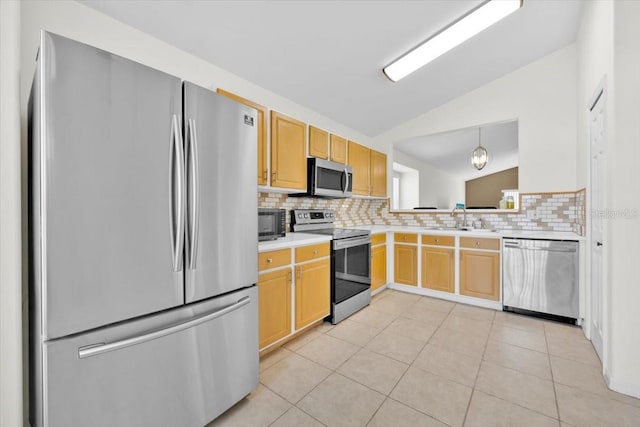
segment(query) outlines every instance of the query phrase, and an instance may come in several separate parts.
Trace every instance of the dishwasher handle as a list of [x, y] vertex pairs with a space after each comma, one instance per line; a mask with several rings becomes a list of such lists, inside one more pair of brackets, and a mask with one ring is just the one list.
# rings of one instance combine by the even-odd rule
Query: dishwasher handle
[[573, 253], [577, 252], [577, 248], [557, 247], [552, 247], [530, 246], [523, 246], [518, 242], [509, 241], [505, 241], [503, 245], [505, 248], [525, 250], [541, 251], [552, 252], [556, 252]]

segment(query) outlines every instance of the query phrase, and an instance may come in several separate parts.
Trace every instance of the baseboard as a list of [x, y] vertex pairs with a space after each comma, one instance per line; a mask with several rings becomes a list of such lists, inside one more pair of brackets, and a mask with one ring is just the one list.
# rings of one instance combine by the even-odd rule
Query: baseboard
[[637, 398], [640, 398], [640, 384], [636, 384], [632, 383], [622, 380], [615, 379], [610, 376], [608, 371], [605, 369], [603, 374], [606, 382], [609, 388], [614, 391], [620, 393]]
[[500, 302], [487, 300], [444, 292], [412, 286], [394, 283], [391, 283], [386, 286], [390, 289], [396, 290], [419, 295], [437, 298], [459, 303], [502, 311], [502, 305]]

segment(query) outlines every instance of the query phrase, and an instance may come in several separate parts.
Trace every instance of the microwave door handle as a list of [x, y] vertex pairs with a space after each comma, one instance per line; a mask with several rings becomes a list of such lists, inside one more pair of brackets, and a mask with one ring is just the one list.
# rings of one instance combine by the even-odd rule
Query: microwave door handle
[[349, 176], [347, 168], [345, 168], [343, 174], [344, 172], [345, 178], [345, 184], [344, 188], [343, 193], [345, 193], [348, 191], [349, 183]]

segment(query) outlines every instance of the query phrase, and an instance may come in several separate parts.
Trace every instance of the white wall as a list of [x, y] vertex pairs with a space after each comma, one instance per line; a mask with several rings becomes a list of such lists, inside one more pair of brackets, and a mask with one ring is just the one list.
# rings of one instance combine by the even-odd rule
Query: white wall
[[419, 171], [419, 196], [418, 203], [408, 207], [405, 209], [411, 209], [416, 206], [431, 206], [443, 209], [452, 209], [456, 203], [465, 201], [465, 185], [464, 181], [433, 167], [410, 156], [396, 150], [392, 150], [393, 154], [393, 161], [397, 162]]
[[576, 116], [575, 112], [576, 96], [576, 45], [570, 45], [546, 56], [513, 72], [449, 102], [376, 137], [373, 144], [380, 147], [413, 137], [508, 120], [517, 119], [519, 124], [519, 145], [520, 191], [528, 192], [572, 191], [576, 189]]
[[20, 64], [19, 60], [20, 44], [20, 3], [16, 1], [0, 1], [0, 237], [0, 416], [0, 427], [20, 426], [23, 422], [22, 390], [22, 303], [21, 226], [21, 181], [20, 158], [21, 154], [20, 131], [20, 101], [19, 92]]
[[614, 211], [627, 214], [608, 221], [608, 277], [610, 289], [610, 341], [611, 355], [610, 386], [616, 390], [640, 397], [640, 317], [637, 312], [640, 299], [640, 281], [637, 267], [640, 236], [640, 169], [637, 164], [640, 157], [640, 25], [640, 3], [636, 0], [614, 1], [614, 90], [613, 111], [615, 115], [614, 139], [610, 140], [607, 148], [608, 164], [608, 204]]

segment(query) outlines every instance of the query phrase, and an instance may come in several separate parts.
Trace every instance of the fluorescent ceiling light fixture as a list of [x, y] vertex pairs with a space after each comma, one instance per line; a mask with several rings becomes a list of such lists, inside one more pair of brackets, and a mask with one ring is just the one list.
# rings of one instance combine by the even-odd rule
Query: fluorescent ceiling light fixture
[[523, 0], [489, 0], [437, 34], [384, 68], [383, 72], [391, 81], [396, 82], [477, 34], [522, 7]]

